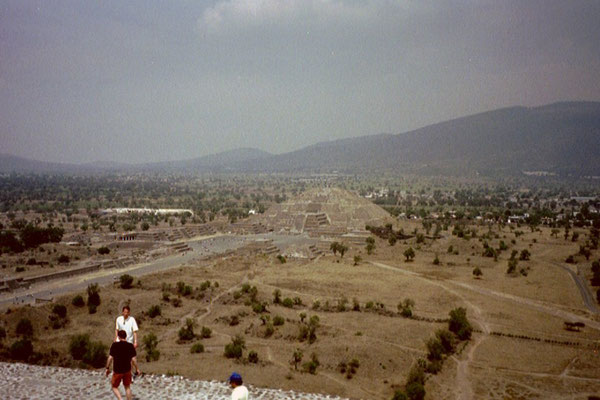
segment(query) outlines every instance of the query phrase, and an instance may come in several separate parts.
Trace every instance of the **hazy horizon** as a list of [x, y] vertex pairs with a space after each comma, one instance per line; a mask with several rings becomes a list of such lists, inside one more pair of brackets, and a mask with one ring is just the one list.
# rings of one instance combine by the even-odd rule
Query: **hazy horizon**
[[188, 159], [248, 146], [276, 154], [292, 151], [317, 142], [382, 133], [397, 134], [439, 122], [504, 107], [541, 105], [562, 101], [600, 101], [600, 26], [600, 2], [578, 1], [492, 1], [290, 0], [146, 1], [86, 3], [67, 1], [48, 2], [5, 0], [0, 7], [0, 152], [43, 161], [78, 163], [101, 161], [136, 163]]

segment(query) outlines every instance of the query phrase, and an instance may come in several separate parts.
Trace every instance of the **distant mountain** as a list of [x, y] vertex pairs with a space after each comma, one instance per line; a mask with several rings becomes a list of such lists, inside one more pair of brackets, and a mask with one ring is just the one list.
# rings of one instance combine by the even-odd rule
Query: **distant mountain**
[[187, 160], [141, 164], [93, 163], [80, 165], [41, 162], [8, 155], [0, 155], [0, 172], [76, 172], [81, 173], [115, 171], [125, 172], [134, 171], [207, 172], [330, 172], [365, 173], [390, 172], [435, 175], [518, 175], [528, 171], [544, 171], [561, 175], [600, 175], [600, 102], [562, 102], [539, 107], [512, 107], [482, 113], [439, 123], [401, 134], [381, 134], [319, 143], [291, 152], [275, 155], [254, 148], [242, 148]]
[[525, 171], [547, 171], [561, 174], [600, 175], [600, 102], [563, 102], [535, 108], [517, 107], [495, 110], [440, 123], [401, 134], [382, 134], [320, 143], [292, 152], [271, 157], [258, 163], [249, 163], [244, 170], [269, 171], [317, 171], [368, 172], [387, 171], [408, 172], [432, 175], [468, 175], [477, 173], [487, 175], [521, 174]]
[[235, 149], [191, 159], [175, 161], [143, 164], [136, 165], [135, 167], [147, 170], [157, 170], [186, 171], [190, 172], [199, 171], [230, 171], [237, 164], [258, 161], [272, 156], [272, 154], [255, 148], [239, 148]]

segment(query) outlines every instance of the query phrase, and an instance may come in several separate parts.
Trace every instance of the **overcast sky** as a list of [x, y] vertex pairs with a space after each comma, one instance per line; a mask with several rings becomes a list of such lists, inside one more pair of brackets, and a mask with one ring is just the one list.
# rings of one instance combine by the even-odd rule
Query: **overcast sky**
[[191, 158], [239, 147], [254, 147], [278, 154], [321, 141], [381, 133], [399, 133], [445, 120], [492, 109], [516, 105], [535, 106], [563, 100], [600, 100], [600, 1], [556, 0], [439, 0], [218, 0], [110, 1], [0, 0], [0, 152], [48, 161], [81, 162], [101, 160], [140, 162]]

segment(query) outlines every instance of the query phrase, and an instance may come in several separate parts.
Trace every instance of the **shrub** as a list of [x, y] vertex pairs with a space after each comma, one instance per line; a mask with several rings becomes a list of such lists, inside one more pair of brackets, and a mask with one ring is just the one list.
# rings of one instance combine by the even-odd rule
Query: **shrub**
[[314, 375], [315, 374], [320, 363], [316, 354], [317, 353], [313, 353], [311, 356], [311, 360], [303, 365], [304, 370], [309, 373]]
[[94, 304], [88, 304], [88, 310], [89, 314], [95, 314], [97, 311], [97, 306]]
[[450, 311], [449, 330], [458, 336], [462, 340], [466, 340], [470, 339], [472, 331], [472, 327], [467, 319], [466, 314], [466, 308], [459, 307]]
[[285, 321], [286, 320], [282, 317], [278, 315], [275, 315], [273, 318], [273, 325], [276, 326], [280, 326], [284, 325]]
[[392, 400], [408, 400], [408, 398], [404, 392], [399, 390], [397, 390], [392, 398]]
[[158, 340], [157, 336], [153, 333], [149, 333], [143, 337], [142, 342], [144, 346], [146, 353], [146, 361], [148, 362], [155, 361], [159, 360], [160, 352], [157, 350]]
[[508, 267], [506, 272], [507, 274], [511, 274], [515, 272], [517, 267], [518, 263], [516, 259], [509, 259], [508, 262]]
[[201, 329], [201, 333], [200, 334], [201, 338], [210, 338], [212, 335], [212, 333], [211, 329], [205, 326], [204, 325]]
[[194, 332], [194, 327], [195, 323], [193, 319], [190, 318], [186, 319], [186, 324], [187, 325], [181, 328], [180, 329], [178, 333], [179, 339], [181, 341], [186, 341], [193, 340], [196, 336]]
[[414, 300], [410, 299], [411, 298], [407, 298], [403, 300], [405, 301], [399, 303], [398, 305], [398, 309], [400, 312], [402, 317], [407, 318], [409, 318], [413, 315], [412, 310], [415, 304]]
[[444, 352], [443, 346], [438, 338], [430, 338], [426, 344], [427, 349], [428, 351], [427, 358], [431, 361], [437, 360], [441, 360], [442, 356]]
[[198, 343], [193, 344], [190, 349], [190, 353], [195, 354], [204, 352], [204, 346], [203, 344], [198, 342]]
[[453, 335], [449, 330], [441, 329], [436, 331], [435, 335], [439, 340], [445, 354], [450, 354], [454, 352], [455, 348], [455, 339]]
[[110, 249], [107, 247], [105, 246], [101, 246], [103, 247], [98, 248], [98, 250], [97, 250], [100, 255], [105, 255], [110, 253]]
[[29, 258], [26, 263], [26, 265], [35, 265], [37, 262], [35, 258]]
[[[88, 285], [87, 289], [87, 293], [88, 297], [87, 302], [88, 306], [92, 305], [96, 306], [96, 307], [100, 305], [101, 303], [99, 292], [100, 291], [99, 287], [97, 283], [92, 284]], [[94, 311], [95, 313], [95, 308]]]
[[245, 340], [241, 336], [237, 335], [231, 340], [233, 341], [225, 346], [224, 353], [225, 357], [229, 358], [233, 358], [240, 359], [243, 354], [243, 349], [245, 349]]
[[58, 263], [62, 264], [65, 263], [69, 263], [70, 261], [70, 257], [66, 255], [62, 254], [58, 257]]
[[249, 351], [248, 356], [248, 362], [257, 364], [259, 360], [258, 354], [256, 351], [252, 350], [253, 351]]
[[83, 356], [82, 361], [85, 363], [90, 365], [95, 368], [100, 368], [104, 366], [106, 362], [107, 358], [107, 347], [100, 342], [90, 342], [87, 351]]
[[477, 278], [481, 277], [483, 274], [480, 268], [479, 267], [475, 267], [472, 272], [473, 276], [475, 276]]
[[67, 312], [67, 308], [63, 305], [57, 304], [53, 306], [52, 312], [61, 318], [66, 318]]
[[7, 337], [6, 331], [4, 327], [0, 327], [0, 341], [1, 341], [6, 338], [6, 335]]
[[291, 298], [287, 298], [287, 297], [282, 301], [282, 305], [285, 307], [289, 308], [293, 308], [294, 304], [293, 300]]
[[29, 339], [22, 339], [13, 343], [10, 348], [9, 352], [12, 359], [23, 361], [27, 361], [33, 354], [33, 345]]
[[85, 303], [82, 296], [80, 295], [76, 295], [72, 300], [72, 305], [76, 307], [82, 307], [86, 304]]
[[78, 334], [80, 335], [73, 336], [70, 341], [69, 347], [69, 351], [74, 360], [81, 360], [87, 351], [90, 344], [90, 339], [88, 334]]
[[423, 384], [418, 382], [413, 382], [411, 383], [406, 385], [406, 392], [408, 399], [413, 400], [423, 400], [425, 397], [425, 390]]
[[152, 305], [149, 309], [147, 313], [150, 318], [154, 318], [161, 315], [161, 309], [160, 305]]
[[281, 292], [279, 289], [275, 289], [273, 293], [273, 303], [275, 304], [279, 304], [281, 301]]
[[120, 287], [123, 289], [128, 289], [132, 288], [134, 279], [134, 277], [128, 274], [123, 274], [125, 275], [121, 275], [119, 279], [120, 281]]
[[28, 319], [21, 319], [18, 323], [16, 329], [16, 334], [17, 336], [28, 337], [32, 337], [34, 332], [32, 322]]

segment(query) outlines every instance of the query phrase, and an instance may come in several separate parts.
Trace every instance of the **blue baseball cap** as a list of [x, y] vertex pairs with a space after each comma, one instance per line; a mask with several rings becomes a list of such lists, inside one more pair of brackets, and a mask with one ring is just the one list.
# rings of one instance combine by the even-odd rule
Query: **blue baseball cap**
[[237, 384], [241, 384], [242, 383], [242, 379], [241, 375], [236, 372], [233, 372], [230, 377], [229, 376], [228, 382], [232, 382]]

